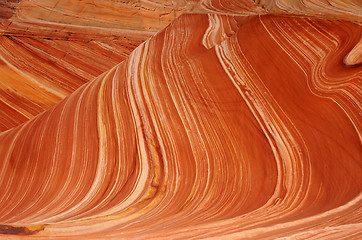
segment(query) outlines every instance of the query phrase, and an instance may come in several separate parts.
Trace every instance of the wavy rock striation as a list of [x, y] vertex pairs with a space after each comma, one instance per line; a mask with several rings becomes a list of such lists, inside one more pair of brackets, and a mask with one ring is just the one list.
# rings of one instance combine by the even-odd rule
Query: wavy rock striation
[[[362, 9], [358, 0], [345, 2], [337, 0], [329, 1], [268, 0], [256, 1], [245, 0], [241, 1], [208, 0], [196, 1], [140, 0], [124, 1], [108, 0], [104, 1], [84, 0], [22, 0], [20, 4], [18, 0], [2, 0], [0, 4], [0, 17], [3, 23], [0, 29], [1, 36], [0, 43], [0, 57], [1, 65], [0, 78], [7, 79], [0, 84], [0, 132], [10, 129], [30, 119], [53, 106], [82, 85], [125, 59], [135, 47], [159, 31], [183, 13], [212, 13], [227, 14], [235, 16], [251, 16], [272, 13], [280, 15], [290, 15], [295, 14], [311, 16], [321, 16], [333, 19], [349, 20], [361, 24], [361, 15]], [[361, 60], [360, 49], [351, 54], [344, 59], [345, 65], [357, 65]], [[210, 34], [214, 34], [215, 30], [210, 29]], [[10, 20], [5, 20], [15, 14]]]
[[[1, 158], [0, 179], [0, 233], [9, 238], [25, 237], [29, 239], [119, 239], [126, 238], [171, 239], [213, 238], [217, 239], [280, 238], [311, 239], [315, 238], [338, 239], [342, 238], [357, 239], [362, 236], [361, 207], [362, 202], [361, 101], [361, 86], [360, 43], [362, 28], [356, 23], [308, 17], [249, 14], [240, 9], [239, 14], [187, 14], [178, 18], [163, 30], [140, 45], [123, 61], [79, 88], [55, 106], [21, 125], [0, 134], [0, 154]], [[200, 6], [247, 9], [251, 6], [261, 7], [245, 1], [245, 6], [223, 4], [223, 1], [203, 1]], [[90, 61], [69, 58], [55, 66], [73, 62], [88, 74]], [[12, 45], [15, 41], [22, 42], [22, 46], [35, 45], [32, 38], [19, 37], [5, 38]], [[99, 55], [94, 52], [84, 53], [78, 46], [74, 51], [95, 61]], [[4, 67], [4, 72], [16, 79], [21, 79], [18, 71]], [[59, 97], [55, 94], [36, 97], [56, 102]], [[59, 60], [56, 49], [50, 54], [48, 48], [42, 53]], [[64, 41], [48, 40], [48, 45], [60, 46]], [[15, 57], [9, 54], [7, 62]], [[83, 44], [75, 40], [71, 44]]]

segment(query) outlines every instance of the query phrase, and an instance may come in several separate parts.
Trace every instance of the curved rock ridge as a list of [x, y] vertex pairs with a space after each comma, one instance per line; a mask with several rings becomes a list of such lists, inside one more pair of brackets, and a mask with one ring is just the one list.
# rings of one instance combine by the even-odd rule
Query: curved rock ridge
[[218, 239], [285, 239], [342, 238], [357, 239], [362, 235], [361, 210], [362, 199], [361, 104], [362, 65], [348, 66], [344, 63], [358, 55], [362, 27], [354, 23], [303, 17], [287, 17], [269, 15], [247, 16], [229, 16], [213, 14], [188, 14], [180, 17], [161, 32], [140, 45], [122, 62], [81, 87], [54, 107], [21, 125], [0, 134], [0, 156], [3, 156], [0, 171], [0, 224], [0, 233], [10, 239], [22, 237], [8, 229], [29, 233], [26, 239], [171, 239], [213, 238]]
[[[0, 27], [2, 38], [0, 42], [0, 58], [3, 71], [0, 77], [8, 80], [2, 82], [0, 88], [0, 132], [10, 129], [32, 118], [43, 111], [48, 109], [79, 87], [120, 62], [136, 47], [142, 42], [159, 31], [183, 13], [213, 13], [230, 14], [236, 16], [250, 16], [270, 13], [279, 14], [298, 14], [343, 19], [361, 23], [361, 14], [362, 10], [358, 1], [289, 1], [213, 0], [194, 1], [142, 0], [121, 1], [113, 0], [102, 1], [86, 0], [22, 0], [14, 16]], [[4, 14], [3, 19], [10, 18], [16, 9], [18, 4], [17, 0], [3, 0], [0, 4], [0, 18], [2, 6], [7, 12], [11, 8], [11, 14]], [[347, 56], [343, 62], [347, 65], [355, 65], [360, 63], [358, 51]], [[219, 36], [219, 41], [232, 34], [233, 29], [225, 29], [223, 36]], [[211, 35], [216, 34], [216, 29], [209, 29]], [[211, 43], [203, 42], [212, 45], [220, 42]]]

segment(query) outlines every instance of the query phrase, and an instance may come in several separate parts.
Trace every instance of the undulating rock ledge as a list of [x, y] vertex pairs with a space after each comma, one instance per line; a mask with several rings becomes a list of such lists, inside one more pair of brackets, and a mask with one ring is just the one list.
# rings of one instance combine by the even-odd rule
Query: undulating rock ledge
[[342, 60], [360, 41], [361, 27], [355, 23], [301, 17], [259, 16], [229, 16], [213, 14], [193, 14], [180, 17], [165, 29], [136, 48], [126, 60], [81, 87], [54, 107], [31, 120], [0, 135], [0, 154], [3, 158], [1, 172], [0, 223], [25, 226], [48, 225], [34, 235], [27, 235], [28, 239], [57, 238], [63, 239], [132, 238], [182, 239], [189, 238], [281, 238], [285, 237], [306, 238], [322, 236], [330, 238], [361, 235], [361, 193], [360, 91], [361, 67], [346, 68]]

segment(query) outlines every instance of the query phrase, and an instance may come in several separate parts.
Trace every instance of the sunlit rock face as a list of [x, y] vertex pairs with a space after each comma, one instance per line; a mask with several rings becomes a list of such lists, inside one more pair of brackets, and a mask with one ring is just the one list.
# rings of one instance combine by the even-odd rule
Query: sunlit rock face
[[[0, 133], [0, 237], [11, 239], [205, 239], [359, 239], [362, 234], [361, 211], [362, 201], [361, 102], [361, 28], [357, 10], [340, 1], [323, 12], [324, 18], [314, 16], [317, 10], [292, 1], [254, 2], [211, 1], [193, 2], [184, 2], [185, 10], [194, 14], [183, 14], [158, 33], [104, 26], [87, 27], [81, 23], [63, 25], [55, 19], [45, 23], [39, 21], [41, 31], [37, 32], [34, 23], [15, 19], [2, 26], [7, 35], [1, 38], [1, 76], [2, 96], [2, 119], [18, 119], [9, 130]], [[138, 47], [127, 52], [121, 46], [125, 40], [113, 32], [130, 34], [125, 39], [139, 39]], [[174, 1], [147, 1], [147, 4], [174, 6]], [[283, 6], [291, 6], [288, 14], [278, 12]], [[7, 104], [3, 99], [12, 99], [13, 105]], [[40, 110], [28, 113], [36, 105]], [[22, 98], [15, 99], [10, 91]], [[144, 37], [154, 35], [141, 43]]]
[[[207, 13], [230, 14], [234, 16], [251, 16], [270, 13], [286, 15], [322, 16], [329, 19], [348, 20], [361, 23], [361, 8], [358, 1], [282, 1], [278, 0], [268, 1], [229, 0], [189, 1], [149, 1], [141, 0], [123, 1], [109, 0], [105, 1], [83, 0], [25, 0], [21, 1], [11, 0], [4, 0], [0, 2], [1, 34], [0, 49], [1, 77], [6, 80], [0, 83], [0, 132], [10, 129], [32, 118], [53, 106], [84, 84], [123, 60], [141, 43], [164, 28], [175, 19], [183, 13]], [[361, 60], [358, 55], [352, 54], [345, 59], [345, 63], [350, 65]]]

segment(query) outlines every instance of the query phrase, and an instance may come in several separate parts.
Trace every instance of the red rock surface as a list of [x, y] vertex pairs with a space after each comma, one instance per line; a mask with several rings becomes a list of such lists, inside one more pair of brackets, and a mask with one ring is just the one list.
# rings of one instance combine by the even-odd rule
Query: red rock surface
[[[16, 126], [46, 110], [53, 106], [85, 83], [93, 79], [102, 73], [125, 59], [133, 49], [151, 35], [134, 33], [129, 38], [129, 34], [121, 31], [108, 31], [104, 30], [100, 33], [92, 28], [85, 31], [81, 29], [67, 27], [60, 30], [56, 27], [39, 25], [34, 25], [18, 25], [16, 31], [5, 30], [4, 36], [0, 36], [0, 56], [2, 64], [0, 75], [4, 80], [0, 82], [0, 103], [6, 107], [0, 109], [0, 132]], [[37, 29], [43, 29], [42, 34], [36, 35]]]
[[0, 22], [2, 22], [7, 19], [11, 18], [16, 11], [19, 3], [19, 0], [0, 0]]
[[[357, 2], [333, 1], [318, 17], [313, 16], [320, 9], [294, 1], [219, 1], [183, 2], [177, 7], [173, 1], [141, 1], [139, 5], [103, 1], [111, 7], [94, 6], [79, 12], [80, 6], [88, 6], [86, 1], [59, 1], [60, 7], [43, 9], [63, 9], [57, 14], [64, 14], [68, 2], [80, 3], [70, 10], [77, 12], [68, 17], [50, 16], [48, 22], [25, 20], [41, 16], [31, 4], [46, 4], [52, 1], [24, 1], [23, 12], [3, 25], [4, 35], [1, 39], [1, 86], [1, 121], [14, 128], [0, 133], [0, 190], [0, 237], [35, 239], [190, 239], [198, 238], [237, 239], [359, 239], [362, 235], [361, 211], [362, 207], [361, 96], [361, 28]], [[131, 53], [120, 46], [125, 40], [129, 44], [155, 33], [146, 30], [145, 25], [110, 26], [118, 17], [103, 19], [94, 12], [113, 11], [131, 18], [130, 24], [142, 19], [156, 29], [162, 26], [152, 25], [154, 17], [168, 7], [183, 12], [194, 12], [179, 17], [168, 26], [141, 44]], [[145, 14], [148, 10], [139, 10], [144, 15], [132, 18], [127, 10], [115, 11], [114, 6], [158, 6], [153, 16]], [[85, 18], [95, 24], [88, 28]], [[92, 21], [91, 12], [99, 21]], [[103, 21], [107, 22], [105, 26], [96, 25]], [[124, 41], [121, 33], [129, 34]]]

